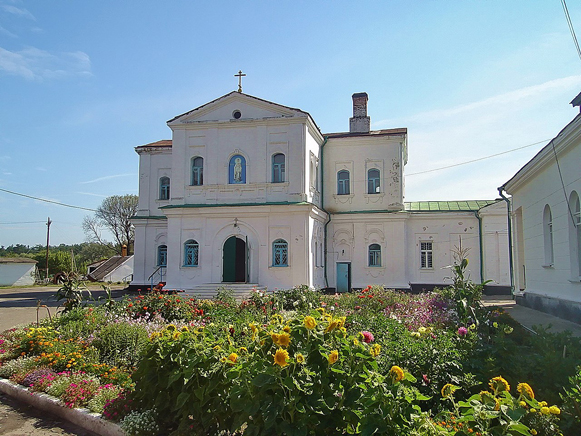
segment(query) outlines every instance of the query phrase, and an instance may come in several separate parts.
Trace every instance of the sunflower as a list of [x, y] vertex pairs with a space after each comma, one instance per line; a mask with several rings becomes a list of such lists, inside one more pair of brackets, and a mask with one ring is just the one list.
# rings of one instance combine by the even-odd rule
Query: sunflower
[[447, 384], [445, 384], [441, 390], [441, 394], [443, 398], [447, 398], [452, 396], [454, 393], [454, 391], [458, 389], [458, 387], [449, 383]]
[[278, 335], [278, 344], [286, 348], [287, 347], [289, 346], [290, 342], [290, 335], [287, 333], [285, 332]]
[[304, 319], [304, 325], [306, 328], [311, 330], [315, 328], [317, 324], [315, 320], [312, 316], [306, 316]]
[[517, 386], [517, 391], [518, 393], [526, 398], [531, 400], [535, 398], [534, 392], [529, 384], [525, 383], [519, 383]]
[[334, 364], [338, 360], [339, 354], [337, 350], [333, 350], [328, 356], [328, 361], [330, 365]]
[[298, 352], [295, 356], [296, 362], [300, 364], [301, 364], [305, 363], [305, 359], [306, 360], [303, 354], [299, 353]]
[[327, 327], [324, 331], [324, 333], [328, 333], [332, 331], [337, 328], [339, 324], [339, 320], [330, 318], [332, 319], [329, 319], [329, 323]]
[[271, 338], [274, 344], [278, 345], [279, 343], [279, 334], [275, 333], [271, 333]]
[[510, 390], [510, 386], [506, 380], [502, 377], [498, 376], [491, 379], [489, 385], [496, 395], [501, 392], [505, 391], [509, 392]]
[[290, 333], [291, 329], [290, 330], [290, 326], [286, 325], [285, 326], [283, 329], [284, 332], [289, 333]]
[[276, 352], [274, 356], [274, 364], [281, 366], [279, 367], [284, 367], [288, 365], [287, 359], [288, 360], [289, 359], [289, 355], [287, 351], [281, 348], [279, 348]]
[[232, 353], [228, 356], [227, 361], [228, 359], [228, 363], [235, 364], [237, 362], [238, 356], [236, 353]]
[[[399, 366], [393, 365], [395, 366], [392, 366], [389, 372], [389, 375], [394, 383], [400, 382], [404, 377], [404, 372]], [[377, 344], [372, 347], [372, 348], [376, 346], [377, 346]]]

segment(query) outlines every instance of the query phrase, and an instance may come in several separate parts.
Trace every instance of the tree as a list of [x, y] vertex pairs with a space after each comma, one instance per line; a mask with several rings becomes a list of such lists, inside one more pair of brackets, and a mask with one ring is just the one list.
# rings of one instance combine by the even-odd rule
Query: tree
[[[129, 194], [121, 196], [113, 196], [107, 197], [97, 209], [94, 217], [85, 217], [83, 221], [83, 229], [89, 240], [108, 247], [119, 254], [121, 254], [122, 246], [126, 245], [129, 253], [133, 253], [134, 235], [134, 229], [130, 219], [137, 213], [138, 200], [138, 196]], [[101, 235], [104, 228], [114, 236], [114, 242], [109, 242]]]

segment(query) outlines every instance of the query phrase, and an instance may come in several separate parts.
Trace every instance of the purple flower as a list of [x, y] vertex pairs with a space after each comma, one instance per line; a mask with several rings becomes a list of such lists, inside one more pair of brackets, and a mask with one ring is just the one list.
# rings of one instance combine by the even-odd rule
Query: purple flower
[[368, 331], [362, 331], [361, 334], [362, 334], [364, 338], [363, 340], [365, 343], [369, 343], [373, 341], [374, 341], [374, 337], [372, 333]]
[[458, 332], [457, 332], [459, 336], [463, 337], [464, 336], [468, 333], [468, 331], [466, 327], [463, 326], [458, 328]]

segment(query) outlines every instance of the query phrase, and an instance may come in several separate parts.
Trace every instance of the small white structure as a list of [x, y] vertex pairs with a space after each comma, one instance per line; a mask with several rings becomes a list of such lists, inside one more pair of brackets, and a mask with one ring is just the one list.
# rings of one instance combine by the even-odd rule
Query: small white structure
[[[520, 293], [516, 300], [521, 304], [581, 323], [581, 215], [580, 210], [581, 180], [580, 176], [581, 154], [581, 115], [577, 115], [569, 124], [507, 182], [500, 189], [511, 195], [513, 280], [515, 290]], [[581, 93], [570, 103], [577, 107], [581, 104]]]
[[173, 138], [136, 147], [140, 159], [138, 212], [133, 221], [135, 228], [135, 257], [133, 286], [141, 288], [164, 280], [168, 289], [196, 290], [240, 283], [273, 289], [303, 284], [321, 288], [331, 288], [341, 292], [374, 284], [401, 289], [427, 289], [447, 283], [455, 247], [469, 248], [470, 265], [473, 281], [492, 278], [498, 288], [509, 289], [506, 203], [500, 200], [404, 203], [404, 167], [407, 162], [407, 128], [370, 131], [366, 93], [353, 94], [353, 112], [349, 132], [323, 134], [307, 112], [277, 104], [238, 92], [233, 92], [168, 121]]
[[92, 281], [111, 282], [130, 282], [133, 278], [133, 255], [129, 256], [125, 255], [121, 256], [117, 255], [108, 259], [89, 265], [87, 277]]
[[27, 286], [35, 284], [35, 274], [37, 261], [29, 258], [0, 258], [0, 286]]

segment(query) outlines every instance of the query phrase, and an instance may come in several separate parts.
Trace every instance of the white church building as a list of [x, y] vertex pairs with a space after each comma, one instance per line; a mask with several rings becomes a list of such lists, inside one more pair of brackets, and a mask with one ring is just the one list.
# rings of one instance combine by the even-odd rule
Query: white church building
[[506, 203], [501, 200], [404, 202], [404, 171], [408, 155], [407, 128], [371, 131], [367, 111], [367, 93], [353, 94], [353, 116], [349, 121], [349, 132], [323, 134], [309, 113], [244, 94], [239, 89], [167, 121], [173, 138], [135, 147], [139, 157], [139, 206], [133, 221], [135, 228], [134, 287], [148, 287], [162, 280], [167, 288], [191, 291], [241, 286], [274, 289], [287, 289], [300, 284], [342, 292], [376, 283], [389, 288], [419, 290], [447, 284], [454, 251], [460, 245], [469, 250], [471, 278], [475, 281], [492, 280], [491, 285], [503, 290], [510, 289]]

